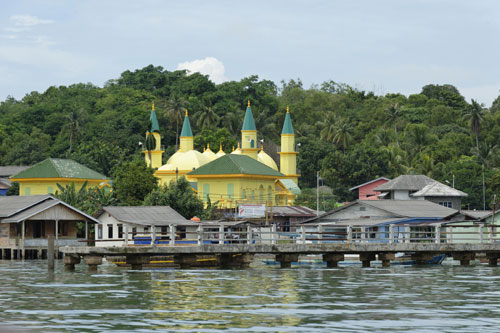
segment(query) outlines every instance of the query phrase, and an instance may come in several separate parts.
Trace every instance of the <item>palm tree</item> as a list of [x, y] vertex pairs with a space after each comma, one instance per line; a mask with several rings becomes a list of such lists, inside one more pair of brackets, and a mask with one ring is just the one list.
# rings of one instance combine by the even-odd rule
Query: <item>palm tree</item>
[[68, 156], [70, 156], [72, 152], [72, 149], [74, 141], [80, 134], [82, 130], [83, 123], [85, 122], [87, 115], [85, 111], [81, 108], [76, 108], [75, 105], [72, 109], [65, 117], [67, 121], [65, 125], [63, 125], [63, 129], [68, 130], [69, 140], [69, 145]]
[[467, 108], [465, 117], [470, 119], [470, 123], [471, 133], [474, 133], [476, 138], [476, 148], [479, 149], [478, 136], [481, 130], [481, 124], [484, 119], [484, 115], [485, 111], [484, 107], [476, 101], [472, 99], [470, 107]]
[[476, 147], [479, 151], [479, 145], [478, 136], [481, 130], [481, 123], [484, 118], [484, 113], [485, 111], [483, 106], [473, 99], [471, 101], [471, 105], [466, 108], [464, 118], [469, 119], [470, 125], [471, 134], [475, 134], [476, 143]]
[[334, 134], [333, 141], [337, 146], [342, 145], [343, 150], [344, 154], [348, 145], [352, 138], [352, 134], [353, 127], [348, 118], [338, 117], [334, 127]]
[[393, 171], [393, 176], [397, 176], [403, 174], [408, 174], [413, 168], [409, 166], [407, 153], [396, 145], [391, 143], [389, 146], [382, 148], [387, 152], [388, 156], [388, 164], [389, 168]]
[[165, 116], [171, 121], [176, 123], [176, 152], [178, 148], [179, 132], [179, 125], [183, 120], [184, 113], [186, 108], [186, 101], [179, 95], [176, 94], [171, 96], [171, 97], [167, 102], [167, 106]]
[[316, 123], [317, 127], [321, 128], [320, 134], [320, 138], [329, 142], [333, 142], [333, 139], [335, 135], [335, 126], [337, 119], [336, 115], [332, 112], [329, 112], [324, 120], [325, 121], [319, 121]]
[[387, 114], [386, 117], [386, 121], [392, 124], [394, 124], [394, 129], [395, 135], [396, 145], [399, 146], [397, 131], [397, 122], [399, 118], [401, 115], [401, 111], [400, 107], [398, 103], [392, 103], [386, 110]]
[[201, 110], [197, 113], [196, 118], [196, 124], [200, 129], [207, 128], [213, 128], [217, 126], [220, 120], [220, 118], [211, 106], [209, 106], [203, 105]]

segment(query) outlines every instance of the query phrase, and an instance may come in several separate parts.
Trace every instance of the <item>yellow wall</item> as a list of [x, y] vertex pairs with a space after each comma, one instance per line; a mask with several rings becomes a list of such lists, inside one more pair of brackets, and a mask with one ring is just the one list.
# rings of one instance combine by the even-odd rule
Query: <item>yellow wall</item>
[[295, 152], [295, 134], [281, 134], [281, 152], [279, 152], [280, 156], [280, 172], [286, 175], [297, 183], [298, 183], [298, 178], [296, 166], [296, 158], [297, 152]]
[[[202, 178], [198, 179], [198, 195], [200, 199], [206, 203], [206, 185], [209, 185], [209, 194], [211, 203], [213, 204], [217, 201], [219, 201], [219, 207], [231, 208], [240, 203], [255, 204], [265, 204], [270, 201], [275, 205], [275, 179], [242, 178]], [[231, 199], [228, 191], [228, 184], [233, 184], [233, 194]], [[261, 198], [260, 185], [263, 190]], [[252, 199], [252, 189], [255, 196]]]
[[151, 158], [153, 163], [151, 165], [148, 152], [144, 150], [146, 164], [151, 167], [155, 169], [156, 169], [162, 166], [162, 156], [163, 152], [161, 149], [161, 138], [158, 132], [153, 132], [153, 135], [155, 139], [156, 143], [156, 145], [153, 151], [151, 151]]
[[[242, 140], [241, 145], [242, 153], [257, 160], [258, 153], [257, 142], [257, 131], [253, 130], [249, 130], [247, 131], [241, 131], [242, 135], [241, 142]], [[253, 143], [253, 148], [252, 145], [252, 141]]]
[[180, 137], [180, 147], [181, 151], [186, 152], [190, 150], [193, 150], [194, 140], [193, 142], [193, 137]]
[[175, 171], [157, 171], [153, 174], [159, 179], [159, 185], [169, 185], [172, 180], [174, 181], [184, 176], [189, 182], [196, 181], [196, 180], [191, 178], [186, 174], [191, 171], [193, 170], [179, 170], [177, 175]]
[[[38, 179], [30, 181], [24, 181], [18, 180], [20, 188], [20, 196], [49, 194], [52, 194], [59, 190], [57, 183], [64, 187], [67, 185], [71, 185], [71, 183], [75, 183], [76, 190], [79, 190], [83, 185], [86, 179], [76, 180], [66, 180], [63, 178], [59, 180], [48, 180]], [[88, 180], [87, 188], [90, 188], [98, 186], [103, 182], [107, 182], [107, 180]]]

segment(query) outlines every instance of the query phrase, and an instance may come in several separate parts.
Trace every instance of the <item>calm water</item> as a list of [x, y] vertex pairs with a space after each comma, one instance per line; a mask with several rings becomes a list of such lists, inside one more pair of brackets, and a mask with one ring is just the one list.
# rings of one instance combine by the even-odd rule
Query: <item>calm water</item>
[[48, 276], [45, 261], [0, 261], [0, 329], [8, 327], [30, 332], [103, 332], [107, 331], [126, 332], [176, 331], [181, 332], [255, 331], [260, 332], [358, 332], [362, 331], [469, 332], [498, 332], [500, 328], [500, 268], [491, 268], [481, 265], [469, 267], [443, 266], [418, 268], [408, 267], [374, 268], [365, 269], [352, 267], [334, 269], [302, 267], [287, 269], [271, 267], [259, 267], [246, 270], [155, 270], [131, 271], [108, 264], [101, 266], [98, 274], [90, 275], [86, 273], [86, 266], [78, 265], [75, 273], [62, 272], [62, 262], [57, 262], [56, 271], [53, 277]]

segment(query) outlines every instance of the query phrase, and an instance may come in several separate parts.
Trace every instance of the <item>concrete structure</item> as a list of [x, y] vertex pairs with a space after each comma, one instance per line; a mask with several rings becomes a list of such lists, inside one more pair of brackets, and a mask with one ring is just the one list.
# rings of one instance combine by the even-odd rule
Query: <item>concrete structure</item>
[[18, 173], [9, 179], [13, 182], [18, 182], [20, 187], [19, 191], [19, 195], [24, 196], [34, 195], [53, 194], [58, 190], [57, 184], [63, 186], [74, 184], [77, 191], [81, 188], [86, 181], [89, 187], [97, 187], [101, 188], [109, 185], [109, 179], [105, 176], [91, 169], [72, 160], [66, 159], [59, 159], [49, 158], [30, 167]]
[[380, 177], [378, 178], [370, 181], [351, 188], [350, 187], [349, 191], [358, 190], [358, 199], [361, 200], [379, 200], [378, 194], [379, 195], [382, 193], [374, 190], [377, 187], [388, 182], [391, 179], [384, 177]]
[[[79, 241], [87, 239], [88, 231], [88, 223], [98, 223], [96, 219], [65, 203], [48, 195], [39, 195], [24, 197], [16, 196], [0, 197], [0, 246], [2, 258], [18, 258], [32, 257], [41, 258], [46, 251], [48, 245], [47, 240], [49, 236], [54, 236], [56, 248], [65, 245], [80, 246], [88, 245]], [[84, 222], [84, 233], [80, 237], [77, 233], [77, 222]]]
[[386, 183], [376, 187], [372, 190], [381, 192], [383, 193], [378, 196], [383, 199], [396, 200], [428, 200], [446, 207], [457, 209], [461, 209], [461, 199], [467, 196], [467, 194], [463, 192], [436, 181], [424, 175], [402, 175]]
[[[288, 106], [281, 135], [280, 172], [276, 163], [263, 149], [262, 144], [259, 152], [257, 137], [257, 131], [249, 100], [246, 110], [241, 132], [241, 142], [238, 142], [238, 148], [229, 154], [225, 154], [221, 146], [216, 155], [208, 145], [203, 153], [193, 149], [193, 134], [190, 124], [188, 112], [186, 111], [180, 137], [180, 148], [168, 160], [166, 164], [160, 166], [157, 162], [159, 157], [151, 163], [148, 155], [157, 152], [155, 156], [160, 156], [159, 144], [160, 138], [156, 136], [156, 114], [153, 109], [150, 117], [152, 124], [151, 133], [155, 133], [156, 147], [154, 151], [146, 151], [146, 162], [156, 168], [155, 176], [159, 178], [160, 184], [167, 184], [185, 176], [201, 199], [206, 202], [210, 199], [212, 203], [217, 202], [218, 208], [235, 208], [239, 202], [253, 204], [265, 203], [271, 205], [292, 205], [295, 198], [300, 193], [296, 163], [295, 137]], [[243, 167], [242, 163], [252, 165], [252, 169]], [[234, 168], [227, 170], [226, 163]], [[235, 170], [242, 167], [245, 171]], [[223, 159], [224, 163], [218, 160]]]

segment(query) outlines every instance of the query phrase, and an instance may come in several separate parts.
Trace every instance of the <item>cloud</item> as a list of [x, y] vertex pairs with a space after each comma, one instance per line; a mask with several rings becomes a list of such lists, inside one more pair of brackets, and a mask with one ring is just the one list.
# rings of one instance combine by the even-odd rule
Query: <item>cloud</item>
[[38, 17], [27, 14], [23, 14], [25, 15], [14, 15], [10, 16], [10, 20], [13, 21], [16, 26], [30, 27], [42, 24], [50, 24], [54, 22], [51, 20], [46, 20], [38, 18]]
[[225, 75], [225, 71], [224, 64], [216, 58], [212, 57], [207, 57], [204, 59], [202, 59], [179, 63], [176, 70], [186, 70], [190, 73], [198, 72], [205, 75], [208, 75], [211, 80], [217, 84], [221, 83], [228, 80]]

